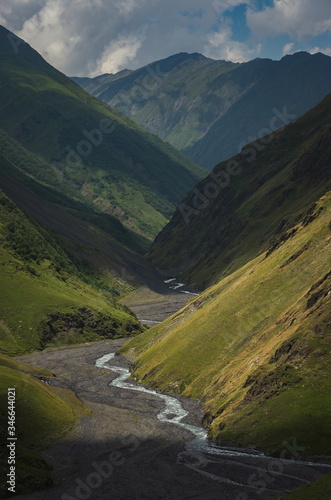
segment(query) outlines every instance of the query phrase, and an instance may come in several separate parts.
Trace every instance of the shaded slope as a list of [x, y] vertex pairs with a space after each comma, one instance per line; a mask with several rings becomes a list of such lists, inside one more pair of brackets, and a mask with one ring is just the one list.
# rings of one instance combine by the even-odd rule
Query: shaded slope
[[320, 500], [328, 500], [331, 496], [331, 474], [328, 475], [313, 482], [308, 485], [293, 492], [283, 497], [282, 496], [282, 500], [310, 500], [313, 498], [317, 498]]
[[[252, 137], [265, 135], [265, 129], [269, 127], [276, 108], [281, 113], [285, 106], [292, 119], [301, 115], [313, 107], [330, 92], [331, 58], [321, 54], [312, 55], [303, 52], [284, 57], [280, 62], [267, 59], [258, 59], [242, 64], [214, 60], [206, 58], [200, 54], [181, 53], [131, 72], [126, 70], [115, 75], [104, 75], [91, 79], [73, 79], [90, 93], [122, 111], [148, 130], [181, 150], [190, 158], [209, 169], [219, 162], [239, 152], [243, 144], [253, 141]], [[276, 126], [281, 127], [282, 123], [278, 121]]]
[[[286, 123], [300, 116], [312, 108], [331, 91], [330, 79], [331, 75], [331, 58], [320, 53], [313, 55], [303, 52], [286, 56], [280, 61], [263, 60], [258, 59], [242, 65], [235, 71], [235, 81], [240, 88], [245, 86], [245, 90], [229, 110], [225, 113], [212, 125], [207, 134], [193, 145], [184, 149], [185, 154], [201, 165], [211, 168], [218, 162], [238, 153], [246, 143], [264, 135], [269, 127], [271, 120], [285, 109], [290, 116]], [[277, 126], [285, 125], [278, 120]]]
[[291, 443], [294, 436], [297, 440], [301, 458], [330, 455], [331, 427], [328, 417], [331, 407], [329, 371], [330, 365], [331, 320], [330, 313], [331, 193], [320, 199], [307, 217], [305, 213], [292, 229], [292, 237], [281, 242], [273, 252], [264, 252], [231, 275], [222, 280], [169, 319], [126, 344], [124, 352], [138, 357], [134, 365], [134, 377], [140, 381], [168, 392], [179, 392], [185, 395], [202, 398], [205, 403], [205, 423], [210, 427], [210, 435], [220, 444], [236, 444], [254, 446], [272, 453], [280, 453], [284, 448], [284, 442]]
[[256, 256], [290, 237], [292, 225], [331, 187], [330, 175], [331, 127], [331, 96], [328, 96], [315, 108], [293, 123], [282, 129], [243, 148], [241, 153], [228, 162], [224, 162], [216, 166], [211, 175], [197, 185], [182, 202], [169, 223], [157, 237], [149, 252], [149, 256], [153, 263], [162, 268], [171, 270], [175, 273], [182, 272], [184, 280], [199, 288], [215, 283], [222, 277], [236, 270]]
[[[80, 260], [89, 260], [97, 272], [105, 273], [112, 279], [120, 278], [135, 285], [142, 281], [148, 283], [158, 279], [158, 275], [151, 265], [138, 254], [144, 253], [145, 242], [125, 227], [115, 218], [107, 214], [98, 213], [92, 208], [78, 200], [73, 199], [52, 189], [45, 185], [35, 181], [31, 175], [27, 176], [17, 167], [0, 155], [0, 184], [8, 196], [25, 212], [44, 226], [52, 230], [61, 237], [61, 245]], [[30, 157], [23, 156], [23, 160]]]
[[[0, 91], [0, 127], [29, 150], [37, 154], [45, 161], [53, 166], [53, 170], [64, 185], [68, 184], [81, 196], [101, 212], [108, 213], [119, 219], [128, 227], [150, 238], [160, 230], [172, 213], [174, 206], [194, 183], [204, 175], [204, 171], [171, 147], [145, 131], [123, 115], [90, 96], [78, 86], [43, 60], [29, 45], [18, 39], [4, 28], [0, 27]], [[35, 171], [34, 176], [50, 185], [51, 175]]]
[[[16, 456], [15, 469], [16, 483], [15, 494], [27, 494], [39, 489], [45, 489], [52, 484], [51, 474], [52, 468], [40, 455], [38, 450], [46, 445], [52, 440], [60, 437], [72, 427], [80, 416], [88, 415], [88, 410], [76, 397], [72, 392], [62, 388], [49, 386], [44, 381], [54, 377], [51, 373], [43, 369], [37, 369], [11, 359], [0, 354], [0, 405], [1, 409], [0, 426], [1, 442], [7, 442], [7, 426], [8, 388], [16, 387], [16, 396], [15, 407], [16, 417], [15, 426], [19, 445], [16, 446]], [[9, 486], [7, 474], [9, 470], [8, 459], [9, 453], [8, 448], [2, 446], [0, 453], [1, 472], [0, 491], [0, 498], [7, 498], [14, 495], [6, 490]]]

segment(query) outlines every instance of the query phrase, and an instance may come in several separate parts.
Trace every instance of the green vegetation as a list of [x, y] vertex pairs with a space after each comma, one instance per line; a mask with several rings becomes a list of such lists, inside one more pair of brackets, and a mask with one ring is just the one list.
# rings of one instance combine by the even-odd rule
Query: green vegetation
[[[63, 182], [63, 177], [47, 163], [37, 155], [30, 152], [17, 141], [0, 129], [0, 172], [29, 188], [37, 197], [61, 207], [68, 213], [95, 225], [109, 234], [122, 244], [140, 254], [144, 254], [150, 243], [147, 239], [126, 228], [118, 219], [110, 214], [98, 211], [91, 201], [87, 199], [68, 182]], [[17, 202], [24, 204], [24, 198], [13, 191], [12, 196], [16, 194]], [[5, 180], [3, 184], [5, 188]]]
[[311, 483], [306, 486], [284, 496], [281, 500], [310, 500], [314, 499], [323, 500], [329, 500], [331, 496], [331, 474], [330, 474]]
[[6, 145], [6, 158], [36, 180], [82, 202], [97, 212], [111, 215], [118, 219], [128, 228], [150, 239], [156, 235], [170, 217], [176, 204], [195, 183], [204, 176], [205, 171], [170, 146], [147, 132], [120, 113], [89, 95], [76, 84], [48, 64], [25, 42], [20, 43], [17, 52], [13, 50], [7, 30], [0, 26], [0, 128], [40, 159], [36, 162], [31, 156], [28, 162], [22, 161], [21, 151], [16, 151], [12, 144]]
[[0, 273], [2, 285], [0, 295], [0, 351], [12, 354], [56, 344], [74, 343], [123, 336], [129, 336], [142, 331], [142, 327], [130, 311], [117, 302], [116, 283], [103, 281], [77, 268], [70, 258], [60, 247], [52, 235], [25, 216], [6, 195], [0, 192]]
[[[7, 394], [8, 388], [16, 388], [16, 424], [19, 452], [16, 451], [16, 479], [17, 483], [16, 494], [27, 494], [39, 489], [43, 489], [51, 484], [51, 466], [45, 462], [39, 453], [40, 448], [44, 447], [52, 440], [61, 436], [73, 426], [79, 416], [88, 414], [87, 408], [75, 397], [73, 393], [67, 390], [47, 385], [39, 379], [46, 377], [52, 377], [52, 374], [44, 370], [39, 370], [15, 361], [3, 355], [0, 355], [0, 405], [3, 409], [7, 408]], [[8, 499], [8, 494], [5, 474], [8, 470], [8, 449], [2, 445], [0, 455], [0, 462], [2, 473], [0, 488], [0, 497]], [[0, 419], [0, 435], [2, 443], [7, 443], [7, 411], [2, 411]]]
[[[331, 147], [331, 142], [329, 130], [331, 125], [331, 96], [328, 96], [315, 108], [293, 123], [277, 132], [271, 137], [266, 137], [257, 142], [247, 145], [240, 154], [236, 156], [229, 162], [220, 163], [207, 178], [199, 183], [187, 196], [174, 214], [170, 222], [157, 237], [149, 252], [150, 260], [160, 268], [171, 270], [175, 275], [182, 271], [182, 279], [199, 289], [218, 282], [222, 278], [232, 273], [265, 251], [276, 249], [277, 245], [291, 236], [291, 230], [308, 210], [314, 211], [314, 203], [331, 188], [331, 181], [328, 155]], [[227, 180], [229, 184], [222, 188], [218, 186], [216, 179]], [[199, 194], [201, 201], [196, 201]], [[197, 210], [199, 204], [204, 206]], [[210, 189], [212, 196], [207, 195]]]
[[[180, 53], [135, 71], [124, 71], [114, 75], [105, 75], [91, 79], [72, 78], [80, 85], [93, 95], [120, 110], [148, 130], [182, 151], [194, 161], [210, 169], [220, 162], [236, 154], [243, 145], [252, 141], [252, 137], [264, 135], [275, 115], [274, 108], [281, 114], [286, 106], [287, 113], [298, 117], [313, 107], [330, 92], [331, 58], [321, 54], [312, 55], [303, 52], [284, 57], [279, 62], [266, 59], [256, 59], [243, 64], [211, 60], [199, 54]], [[284, 124], [278, 119], [273, 126], [280, 127]]]
[[283, 450], [283, 443], [295, 437], [302, 450], [301, 457], [315, 458], [330, 455], [331, 425], [328, 417], [331, 409], [331, 381], [324, 375], [330, 372], [331, 361], [330, 348], [330, 296], [331, 276], [330, 267], [331, 192], [317, 203], [314, 217], [303, 217], [295, 226], [295, 234], [270, 254], [265, 252], [209, 289], [168, 320], [128, 342], [121, 351], [134, 356], [134, 377], [141, 382], [168, 392], [178, 392], [186, 396], [203, 398], [209, 434], [220, 444], [234, 444], [252, 446], [277, 455]]

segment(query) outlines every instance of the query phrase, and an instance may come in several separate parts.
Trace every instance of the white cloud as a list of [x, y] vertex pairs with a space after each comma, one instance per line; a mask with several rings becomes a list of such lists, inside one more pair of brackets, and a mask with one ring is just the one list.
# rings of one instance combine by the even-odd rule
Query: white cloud
[[310, 50], [309, 51], [310, 54], [322, 53], [326, 55], [331, 56], [331, 47], [329, 48], [325, 48], [315, 47]]
[[265, 7], [262, 11], [258, 11], [248, 8], [247, 15], [247, 23], [249, 27], [256, 36], [260, 38], [282, 34], [286, 34], [300, 40], [322, 34], [331, 30], [331, 0], [274, 0], [274, 5], [271, 7]]
[[7, 2], [0, 0], [0, 14], [6, 27], [24, 39], [53, 65], [68, 75], [86, 76], [104, 72], [115, 72], [128, 66], [133, 69], [182, 51], [189, 52], [203, 52], [205, 47], [210, 55], [245, 60], [249, 53], [244, 44], [233, 41], [230, 31], [221, 48], [218, 38], [209, 34], [222, 24], [222, 15], [239, 5], [247, 5], [252, 0], [206, 0], [204, 4], [199, 0], [180, 0], [166, 2], [162, 0], [11, 0]]
[[295, 44], [290, 42], [290, 43], [285, 44], [283, 48], [283, 52], [282, 50], [283, 56], [284, 56], [288, 54], [292, 54], [293, 52], [293, 48]]
[[261, 46], [259, 44], [253, 48], [249, 48], [247, 44], [233, 40], [233, 34], [231, 26], [231, 18], [224, 17], [217, 31], [207, 36], [207, 43], [204, 48], [204, 53], [208, 56], [212, 58], [226, 60], [236, 62], [244, 62], [255, 57], [259, 54]]
[[96, 64], [96, 68], [91, 72], [91, 76], [95, 76], [106, 73], [117, 73], [121, 68], [134, 60], [138, 51], [142, 45], [142, 41], [135, 36], [131, 36], [127, 38], [121, 36], [115, 41], [110, 43], [104, 51]]

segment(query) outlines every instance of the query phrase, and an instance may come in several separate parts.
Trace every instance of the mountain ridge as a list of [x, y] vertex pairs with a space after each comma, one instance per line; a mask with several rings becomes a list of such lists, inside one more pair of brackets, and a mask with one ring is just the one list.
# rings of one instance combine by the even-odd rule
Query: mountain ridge
[[282, 110], [286, 105], [290, 113], [299, 116], [313, 107], [331, 91], [329, 82], [331, 78], [331, 58], [322, 54], [311, 55], [307, 51], [285, 56], [279, 61], [258, 58], [246, 63], [234, 63], [209, 59], [202, 56], [200, 61], [195, 53], [167, 72], [162, 70], [163, 60], [131, 72], [129, 76], [98, 86], [97, 82], [91, 84], [89, 91], [104, 101], [118, 108], [147, 129], [178, 148], [193, 160], [209, 169], [219, 162], [232, 156], [239, 151], [239, 145], [249, 141], [249, 137], [267, 126], [272, 114], [273, 107]]

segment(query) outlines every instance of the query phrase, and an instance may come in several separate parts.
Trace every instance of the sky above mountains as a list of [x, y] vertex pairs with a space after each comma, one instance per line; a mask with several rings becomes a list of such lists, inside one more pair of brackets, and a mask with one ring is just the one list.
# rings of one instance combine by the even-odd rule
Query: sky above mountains
[[331, 56], [331, 0], [204, 0], [174, 0], [80, 0], [0, 0], [0, 23], [24, 39], [48, 61], [58, 69], [71, 76], [94, 76], [104, 73], [114, 73], [124, 68], [134, 69], [179, 52], [199, 52], [210, 58], [242, 62], [259, 57], [279, 59], [284, 55], [303, 50], [313, 53], [322, 52]]

